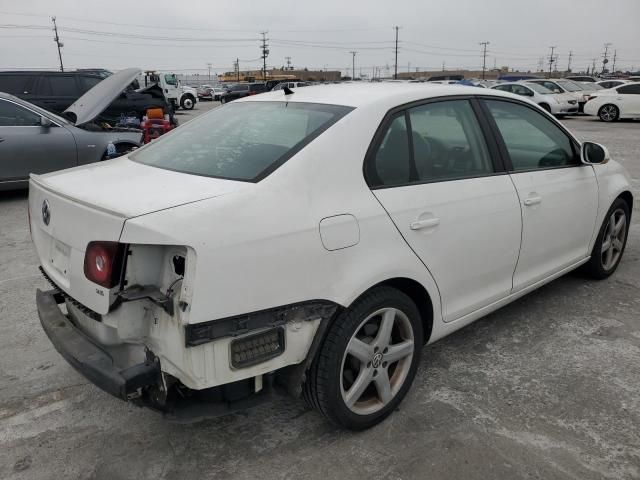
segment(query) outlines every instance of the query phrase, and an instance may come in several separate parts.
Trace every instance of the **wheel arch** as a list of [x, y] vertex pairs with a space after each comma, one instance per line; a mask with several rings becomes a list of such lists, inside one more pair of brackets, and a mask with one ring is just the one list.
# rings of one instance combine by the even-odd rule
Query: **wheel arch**
[[388, 286], [396, 289], [409, 296], [416, 305], [421, 316], [424, 337], [423, 342], [424, 344], [428, 343], [433, 329], [434, 313], [434, 308], [432, 298], [426, 288], [420, 283], [413, 279], [405, 277], [395, 277], [380, 282], [372, 286], [363, 292], [355, 299], [353, 303], [373, 289], [382, 286]]
[[627, 190], [622, 192], [615, 198], [620, 198], [626, 202], [629, 208], [629, 213], [630, 219], [632, 215], [634, 199], [632, 193]]

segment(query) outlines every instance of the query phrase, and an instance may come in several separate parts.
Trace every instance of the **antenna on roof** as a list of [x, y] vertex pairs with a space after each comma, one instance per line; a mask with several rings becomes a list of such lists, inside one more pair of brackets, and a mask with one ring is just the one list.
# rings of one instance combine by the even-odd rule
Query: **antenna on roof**
[[290, 95], [294, 93], [289, 87], [285, 86], [283, 89], [285, 95]]

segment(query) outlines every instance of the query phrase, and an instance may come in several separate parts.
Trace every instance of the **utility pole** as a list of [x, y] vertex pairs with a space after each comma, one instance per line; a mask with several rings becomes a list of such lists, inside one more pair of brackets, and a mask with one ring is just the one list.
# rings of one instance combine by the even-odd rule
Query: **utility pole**
[[355, 80], [355, 57], [357, 53], [356, 51], [352, 51], [348, 53], [351, 53], [352, 55], [352, 80]]
[[552, 49], [549, 57], [549, 74], [548, 78], [551, 78], [552, 76], [552, 72], [553, 64], [555, 60], [554, 53], [556, 46], [552, 46], [548, 48]]
[[394, 79], [397, 79], [398, 56], [398, 38], [399, 26], [395, 26], [395, 54], [394, 75]]
[[602, 69], [601, 74], [605, 74], [606, 65], [608, 62], [608, 50], [611, 45], [611, 43], [605, 43], [604, 46], [604, 50], [605, 48], [603, 55]]
[[268, 45], [266, 35], [268, 32], [264, 31], [259, 33], [262, 35], [262, 43], [261, 47], [262, 51], [263, 67], [263, 80], [266, 81], [266, 59], [269, 53]]
[[239, 62], [239, 58], [237, 58], [235, 63], [234, 65], [234, 69], [236, 73], [236, 78], [239, 83], [240, 79], [240, 75]]
[[61, 72], [64, 72], [64, 70], [62, 58], [61, 53], [61, 49], [64, 45], [60, 40], [58, 34], [56, 20], [56, 16], [51, 16], [54, 28], [55, 35], [54, 40], [56, 42], [57, 46], [60, 64], [60, 68]]
[[568, 61], [567, 72], [570, 73], [571, 71], [571, 65], [572, 55], [572, 51], [569, 52]]
[[443, 61], [442, 64], [442, 70], [444, 73], [445, 69], [445, 61]]
[[291, 63], [291, 58], [290, 56], [286, 56], [285, 58], [287, 65], [287, 70], [292, 70]]
[[482, 77], [483, 81], [485, 79], [486, 63], [487, 45], [491, 43], [487, 41], [483, 42], [479, 42], [479, 45], [483, 45], [483, 62], [482, 73]]
[[211, 82], [211, 73], [212, 63], [207, 63], [208, 71], [208, 79], [209, 85]]
[[617, 56], [617, 50], [614, 50], [613, 62], [612, 64], [611, 73], [615, 73], [615, 67]]
[[596, 60], [595, 58], [593, 59], [592, 60], [591, 75], [595, 75], [596, 64]]

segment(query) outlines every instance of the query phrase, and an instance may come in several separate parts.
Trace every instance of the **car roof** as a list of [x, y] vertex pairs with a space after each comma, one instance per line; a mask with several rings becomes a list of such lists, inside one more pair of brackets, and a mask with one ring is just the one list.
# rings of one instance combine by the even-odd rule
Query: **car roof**
[[487, 95], [514, 98], [512, 94], [473, 86], [438, 84], [426, 82], [420, 83], [370, 82], [372, 83], [358, 83], [315, 85], [300, 89], [285, 97], [283, 89], [237, 100], [237, 102], [256, 101], [277, 101], [300, 102], [341, 105], [355, 107], [359, 107], [384, 103], [392, 105], [400, 105], [418, 100], [448, 96], [477, 95]]

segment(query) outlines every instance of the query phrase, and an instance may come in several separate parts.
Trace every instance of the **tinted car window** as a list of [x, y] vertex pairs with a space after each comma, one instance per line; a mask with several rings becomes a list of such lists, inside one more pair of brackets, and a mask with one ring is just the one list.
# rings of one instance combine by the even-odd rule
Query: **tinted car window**
[[174, 132], [157, 140], [151, 145], [132, 154], [130, 159], [144, 164], [190, 174], [246, 181], [258, 181], [279, 166], [352, 109], [345, 106], [301, 103], [267, 102], [242, 102], [216, 109], [190, 122]]
[[0, 75], [0, 91], [16, 95], [17, 94], [22, 94], [29, 93], [28, 88], [32, 82], [30, 81], [33, 77], [29, 75], [16, 75], [6, 74], [4, 75]]
[[367, 175], [375, 186], [388, 185], [400, 185], [409, 183], [411, 179], [410, 157], [408, 136], [407, 131], [407, 127], [404, 112], [392, 120], [384, 135], [373, 160], [373, 163], [368, 170]]
[[249, 86], [247, 85], [236, 85], [231, 87], [231, 91], [244, 91], [249, 90]]
[[57, 96], [79, 97], [80, 93], [76, 84], [76, 80], [74, 76], [66, 75], [48, 75], [43, 77], [44, 82], [40, 84], [44, 84], [48, 83], [50, 90], [50, 95]]
[[494, 88], [497, 90], [503, 91], [510, 92], [512, 91], [511, 85], [499, 85]]
[[640, 94], [640, 84], [636, 85], [628, 85], [620, 87], [617, 90], [618, 93], [623, 94]]
[[523, 96], [532, 96], [533, 92], [528, 88], [521, 85], [513, 85], [512, 88], [513, 93]]
[[487, 106], [497, 125], [506, 147], [513, 166], [513, 170], [518, 171], [559, 167], [580, 164], [574, 152], [570, 139], [559, 127], [543, 115], [526, 106], [504, 101], [486, 100]]
[[81, 89], [82, 94], [86, 93], [89, 90], [97, 85], [103, 79], [92, 77], [80, 77], [80, 81]]
[[40, 125], [40, 116], [30, 111], [11, 102], [0, 100], [0, 126], [16, 126], [20, 127], [25, 126], [36, 126]]
[[456, 100], [432, 103], [409, 109], [415, 165], [418, 181], [423, 182], [487, 175], [493, 173], [493, 168], [483, 136], [470, 103], [466, 100]]

